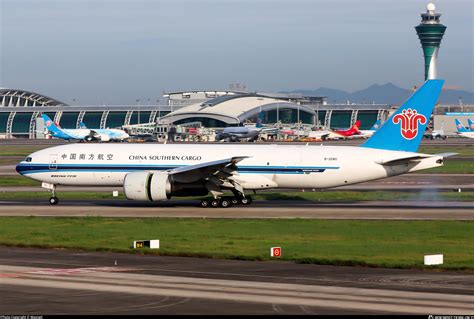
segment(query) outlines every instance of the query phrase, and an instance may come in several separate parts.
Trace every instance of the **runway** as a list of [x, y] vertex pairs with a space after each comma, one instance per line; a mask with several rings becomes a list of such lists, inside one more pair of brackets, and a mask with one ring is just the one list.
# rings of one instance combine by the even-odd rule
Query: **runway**
[[270, 219], [281, 218], [290, 219], [294, 218], [309, 219], [344, 219], [367, 220], [474, 220], [474, 204], [470, 202], [426, 201], [373, 201], [340, 203], [342, 202], [320, 202], [287, 200], [283, 201], [276, 200], [256, 201], [250, 206], [236, 206], [229, 208], [201, 208], [197, 200], [178, 200], [159, 203], [118, 200], [65, 200], [56, 206], [51, 206], [45, 201], [38, 200], [32, 201], [0, 201], [0, 216], [20, 216], [69, 217], [92, 216], [115, 217], [151, 217], [174, 218], [247, 218]]
[[474, 277], [470, 273], [347, 267], [295, 264], [290, 262], [254, 262], [124, 254], [75, 251], [0, 247], [0, 308], [6, 313], [41, 314], [279, 314], [471, 314], [474, 310]]

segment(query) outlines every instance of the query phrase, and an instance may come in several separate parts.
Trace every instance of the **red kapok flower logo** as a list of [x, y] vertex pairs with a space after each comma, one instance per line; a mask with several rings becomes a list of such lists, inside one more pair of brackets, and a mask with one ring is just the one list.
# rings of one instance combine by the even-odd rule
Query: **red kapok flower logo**
[[395, 124], [401, 123], [401, 134], [405, 139], [410, 140], [416, 137], [418, 133], [418, 126], [419, 124], [423, 125], [426, 124], [427, 120], [425, 116], [421, 114], [418, 114], [416, 110], [413, 110], [409, 108], [404, 110], [400, 113], [394, 116], [392, 122]]

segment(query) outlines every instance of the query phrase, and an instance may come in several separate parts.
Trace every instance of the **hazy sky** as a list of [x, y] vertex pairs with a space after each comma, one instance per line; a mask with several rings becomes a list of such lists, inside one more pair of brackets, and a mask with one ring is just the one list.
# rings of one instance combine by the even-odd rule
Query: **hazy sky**
[[[250, 90], [277, 91], [297, 89], [315, 89], [321, 86], [353, 91], [362, 89], [372, 84], [391, 82], [405, 88], [423, 82], [424, 73], [422, 51], [414, 28], [420, 21], [420, 13], [426, 10], [427, 0], [388, 0], [248, 1], [202, 0], [198, 1], [90, 0], [1, 0], [0, 33], [0, 86], [27, 89], [55, 97], [67, 103], [94, 104], [136, 104], [136, 99], [141, 99], [143, 104], [160, 99], [163, 91], [199, 89], [227, 89], [230, 83], [245, 83]], [[448, 27], [441, 45], [438, 68], [439, 77], [445, 79], [447, 86], [459, 86], [464, 90], [474, 91], [474, 0], [436, 0], [437, 11], [442, 13], [441, 21]]]

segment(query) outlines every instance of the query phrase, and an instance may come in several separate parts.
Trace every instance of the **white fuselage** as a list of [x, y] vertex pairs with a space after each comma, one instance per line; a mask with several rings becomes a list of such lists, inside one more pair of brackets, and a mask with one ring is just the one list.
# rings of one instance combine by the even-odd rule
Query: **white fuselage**
[[130, 144], [124, 145], [102, 144], [73, 144], [54, 147], [38, 151], [30, 155], [27, 161], [23, 161], [16, 166], [19, 173], [33, 179], [54, 185], [111, 186], [122, 186], [126, 173], [138, 171], [164, 171], [178, 167], [221, 160], [237, 156], [248, 156], [237, 164], [237, 178], [244, 189], [289, 188], [310, 188], [321, 189], [363, 182], [443, 165], [436, 162], [442, 157], [434, 156], [418, 160], [414, 163], [385, 166], [381, 164], [397, 159], [417, 155], [414, 153], [382, 150], [369, 148], [344, 146], [272, 145], [246, 145], [198, 144], [187, 145], [169, 144]]
[[474, 138], [474, 131], [468, 131], [466, 132], [457, 132], [458, 135], [462, 137], [470, 138]]
[[359, 130], [359, 133], [354, 135], [350, 136], [350, 138], [369, 138], [377, 131], [375, 130]]

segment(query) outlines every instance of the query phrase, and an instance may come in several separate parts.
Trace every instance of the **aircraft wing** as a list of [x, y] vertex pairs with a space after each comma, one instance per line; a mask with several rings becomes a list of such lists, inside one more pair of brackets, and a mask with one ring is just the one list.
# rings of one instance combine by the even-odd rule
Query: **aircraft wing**
[[193, 165], [175, 168], [168, 171], [174, 181], [186, 183], [196, 182], [201, 180], [204, 181], [212, 181], [215, 183], [222, 185], [222, 182], [227, 181], [229, 176], [231, 176], [236, 169], [235, 164], [248, 157], [245, 156], [240, 157], [235, 157]]
[[88, 130], [90, 131], [89, 134], [90, 136], [95, 138], [99, 138], [101, 135], [100, 133], [95, 130], [91, 129]]
[[310, 136], [311, 137], [317, 138], [321, 138], [321, 139], [325, 138], [329, 136], [331, 132], [327, 131], [311, 131]]
[[113, 134], [110, 134], [112, 133], [105, 130], [101, 130], [89, 129], [88, 128], [89, 132], [88, 136], [95, 139], [105, 142], [106, 142], [114, 138]]

